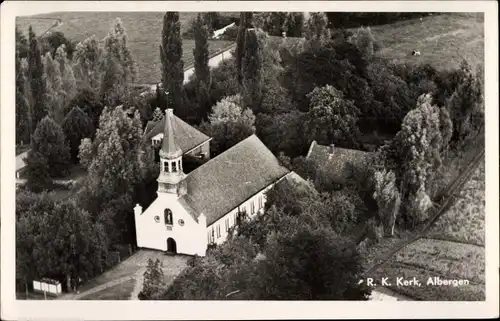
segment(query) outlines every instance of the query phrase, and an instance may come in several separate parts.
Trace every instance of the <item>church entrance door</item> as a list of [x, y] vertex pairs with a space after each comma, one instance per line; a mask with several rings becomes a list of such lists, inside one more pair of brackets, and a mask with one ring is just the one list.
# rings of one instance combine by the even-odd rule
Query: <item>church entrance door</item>
[[176, 242], [173, 238], [168, 238], [167, 241], [167, 252], [170, 253], [175, 254], [177, 253]]

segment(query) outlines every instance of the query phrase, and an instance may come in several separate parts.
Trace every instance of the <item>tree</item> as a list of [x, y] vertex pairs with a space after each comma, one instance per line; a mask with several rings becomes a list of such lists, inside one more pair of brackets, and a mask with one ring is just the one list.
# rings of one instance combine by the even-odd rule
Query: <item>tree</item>
[[285, 24], [288, 18], [289, 13], [285, 12], [261, 12], [254, 15], [253, 20], [254, 18], [254, 23], [255, 27], [261, 29], [266, 32], [273, 36], [282, 36], [283, 31], [286, 31]]
[[349, 41], [355, 45], [362, 54], [363, 58], [368, 61], [373, 57], [374, 51], [374, 44], [375, 40], [371, 31], [370, 27], [360, 27], [355, 34], [350, 37]]
[[15, 30], [16, 44], [16, 50], [19, 54], [20, 59], [26, 58], [27, 60], [29, 53], [30, 48], [28, 42], [28, 41], [22, 31], [20, 30], [18, 25], [16, 24]]
[[250, 109], [241, 107], [241, 96], [237, 95], [235, 96], [227, 97], [219, 102], [213, 107], [212, 112], [208, 117], [210, 122], [203, 122], [200, 126], [200, 130], [213, 138], [211, 146], [211, 154], [218, 155], [254, 133], [255, 131], [255, 117], [253, 113]]
[[326, 42], [330, 40], [331, 36], [330, 30], [327, 27], [328, 23], [328, 19], [325, 13], [321, 12], [310, 12], [305, 24], [305, 37], [308, 41], [311, 46], [315, 47], [323, 45]]
[[38, 124], [48, 113], [48, 107], [46, 104], [46, 89], [44, 75], [44, 67], [42, 61], [42, 57], [39, 42], [38, 44], [38, 39], [33, 31], [32, 27], [30, 25], [29, 34], [29, 39], [30, 49], [28, 55], [28, 76], [31, 90], [33, 118], [32, 123], [33, 131]]
[[95, 37], [92, 36], [77, 44], [73, 57], [73, 62], [74, 74], [77, 84], [77, 88], [81, 90], [85, 89], [95, 93], [100, 93], [102, 77], [102, 68], [101, 68], [103, 57], [103, 50], [99, 45], [99, 43]]
[[72, 107], [70, 104], [72, 100], [76, 95], [77, 91], [77, 86], [76, 81], [71, 63], [68, 57], [65, 45], [64, 44], [57, 48], [54, 56], [54, 60], [59, 64], [60, 73], [62, 82], [61, 89], [61, 97], [63, 112], [64, 117], [70, 111]]
[[251, 276], [253, 281], [251, 290], [253, 299], [269, 300], [367, 300], [370, 291], [362, 285], [357, 285], [362, 274], [361, 258], [356, 249], [355, 245], [349, 239], [336, 236], [331, 230], [324, 228], [314, 228], [300, 223], [292, 234], [278, 233], [270, 237], [264, 253], [265, 259], [257, 262], [254, 274]]
[[412, 206], [413, 215], [411, 219], [420, 222], [427, 218], [427, 211], [432, 204], [429, 195], [433, 194], [432, 189], [434, 176], [441, 166], [441, 158], [440, 154], [442, 143], [442, 137], [440, 129], [440, 112], [438, 107], [431, 104], [432, 98], [430, 95], [422, 95], [417, 102], [417, 107], [409, 112], [404, 118], [401, 130], [396, 136], [393, 143], [393, 147], [397, 154], [396, 160], [400, 165], [402, 180], [402, 187], [401, 192], [404, 200], [403, 204], [407, 204]]
[[305, 20], [304, 15], [302, 12], [289, 12], [285, 20], [284, 25], [284, 29], [286, 32], [287, 37], [302, 37], [303, 33]]
[[281, 151], [285, 153], [286, 155], [295, 157], [306, 153], [311, 143], [306, 135], [303, 134], [304, 130], [304, 121], [307, 115], [298, 111], [294, 110], [287, 113], [275, 114], [271, 114], [261, 113], [256, 116], [256, 130], [257, 134], [265, 144], [273, 153], [277, 154]]
[[48, 106], [48, 112], [50, 117], [59, 124], [61, 124], [64, 117], [63, 104], [62, 79], [59, 66], [59, 63], [52, 58], [51, 53], [47, 52], [44, 57], [43, 61], [44, 69], [44, 80], [46, 88], [45, 91], [46, 106]]
[[453, 123], [451, 119], [450, 113], [446, 107], [441, 107], [439, 108], [440, 112], [440, 129], [442, 137], [442, 152], [446, 152], [448, 150], [449, 146], [453, 133]]
[[31, 109], [30, 102], [31, 100], [29, 96], [31, 93], [29, 87], [27, 76], [28, 71], [27, 68], [27, 62], [25, 58], [22, 61], [19, 54], [19, 51], [16, 51], [16, 109], [16, 144], [24, 143], [24, 144], [29, 142], [31, 136], [32, 130], [31, 131], [32, 123]]
[[394, 236], [394, 228], [399, 211], [401, 200], [399, 191], [396, 185], [396, 175], [391, 171], [384, 170], [374, 172], [375, 187], [374, 198], [377, 202], [379, 210], [379, 215], [384, 226], [386, 236]]
[[247, 30], [245, 38], [245, 49], [242, 61], [242, 89], [245, 106], [252, 109], [255, 113], [259, 111], [262, 96], [263, 76], [263, 55], [262, 57], [263, 46], [261, 41], [259, 41], [259, 37], [256, 30]]
[[321, 144], [329, 144], [334, 143], [348, 147], [357, 147], [360, 133], [357, 124], [358, 117], [360, 113], [352, 101], [344, 99], [344, 94], [332, 86], [328, 85], [323, 87], [314, 89], [311, 93], [306, 96], [310, 99], [311, 108], [308, 114], [307, 129], [309, 140], [316, 140]]
[[251, 26], [253, 16], [252, 12], [240, 12], [240, 22], [238, 28], [238, 33], [236, 43], [237, 43], [235, 56], [236, 58], [235, 63], [236, 61], [236, 67], [238, 83], [241, 85], [242, 84], [243, 76], [242, 72], [243, 58], [245, 54], [245, 45], [246, 39], [245, 41], [247, 29]]
[[197, 98], [202, 115], [206, 114], [206, 113], [210, 107], [210, 97], [209, 93], [211, 86], [211, 80], [210, 69], [208, 64], [209, 60], [208, 37], [208, 28], [200, 13], [198, 14], [194, 25], [195, 47], [193, 50], [194, 62], [194, 71], [196, 82], [197, 94]]
[[186, 114], [184, 110], [182, 110], [183, 106], [182, 102], [184, 75], [184, 63], [182, 59], [183, 54], [182, 47], [182, 40], [180, 32], [179, 12], [167, 12], [164, 16], [162, 34], [162, 41], [160, 47], [160, 53], [162, 64], [162, 80], [163, 88], [168, 94], [168, 102], [169, 108], [173, 108], [176, 113], [180, 115]]
[[[24, 245], [20, 251], [25, 251], [21, 258], [28, 258], [32, 262], [36, 262], [32, 277], [40, 278], [46, 276], [60, 279], [64, 277], [70, 289], [70, 280], [75, 277], [89, 278], [100, 272], [105, 263], [103, 259], [107, 252], [107, 241], [101, 226], [92, 222], [88, 213], [80, 209], [73, 201], [55, 202], [45, 196], [41, 196], [41, 199], [29, 208], [28, 212], [19, 217], [15, 226], [19, 227], [16, 239], [28, 239], [19, 243]], [[42, 210], [50, 207], [50, 211]]]
[[157, 122], [161, 121], [163, 119], [164, 115], [164, 114], [161, 110], [161, 109], [157, 107], [154, 111], [152, 117], [152, 121]]
[[28, 155], [28, 163], [30, 157], [34, 157], [37, 153], [43, 156], [46, 161], [46, 169], [50, 177], [59, 177], [63, 176], [67, 173], [70, 157], [69, 150], [62, 128], [53, 120], [49, 116], [45, 116], [39, 123], [33, 135], [31, 143], [31, 149], [32, 153]]
[[[88, 173], [85, 187], [89, 193], [89, 198], [98, 200], [99, 206], [91, 211], [92, 215], [101, 212], [111, 201], [121, 199], [125, 201], [118, 206], [126, 208], [127, 198], [133, 194], [135, 184], [141, 180], [141, 170], [142, 166], [140, 162], [142, 135], [142, 125], [138, 111], [134, 112], [134, 118], [129, 117], [128, 113], [120, 107], [110, 109], [106, 107], [101, 115], [99, 127], [92, 143], [89, 147], [89, 141], [84, 139], [80, 148], [80, 153], [79, 157], [84, 166], [88, 166]], [[94, 207], [87, 204], [89, 210]]]
[[64, 33], [59, 31], [55, 31], [50, 33], [44, 37], [43, 36], [42, 42], [44, 49], [49, 52], [54, 57], [58, 49], [63, 45], [66, 49], [68, 57], [71, 61], [74, 50], [75, 51], [76, 44], [65, 37]]
[[33, 192], [38, 193], [44, 190], [50, 189], [52, 185], [52, 181], [50, 176], [48, 162], [46, 156], [39, 152], [35, 152], [30, 150], [26, 159], [26, 163], [25, 174], [27, 178], [26, 183], [26, 187]]
[[150, 300], [159, 299], [165, 289], [165, 281], [163, 271], [163, 265], [158, 258], [153, 263], [153, 260], [149, 258], [147, 267], [144, 273], [144, 279], [142, 291], [139, 294], [139, 300]]
[[130, 84], [135, 80], [136, 74], [136, 67], [127, 43], [127, 35], [120, 18], [117, 18], [114, 25], [104, 40], [104, 53], [102, 69], [103, 71], [101, 86], [101, 97], [107, 106], [115, 106], [123, 103], [125, 97], [128, 93]]
[[481, 107], [483, 100], [483, 94], [482, 81], [472, 70], [469, 64], [464, 60], [461, 64], [460, 69], [463, 75], [459, 85], [447, 102], [447, 107], [450, 113], [454, 126], [453, 140], [457, 142], [463, 141], [472, 130], [471, 121], [471, 116]]
[[99, 98], [98, 93], [93, 91], [89, 88], [83, 88], [79, 89], [75, 96], [68, 105], [68, 107], [79, 107], [87, 116], [91, 118], [94, 128], [99, 128], [99, 119], [101, 115], [104, 108], [102, 103]]
[[94, 133], [94, 128], [91, 119], [78, 107], [74, 107], [66, 116], [62, 124], [62, 129], [68, 142], [70, 149], [71, 158], [74, 164], [78, 162], [78, 157], [79, 149], [82, 139], [87, 138], [91, 138]]
[[92, 140], [89, 138], [84, 138], [83, 140], [82, 138], [79, 148], [78, 158], [81, 165], [88, 170], [90, 165], [92, 162], [95, 153], [93, 143], [92, 145]]

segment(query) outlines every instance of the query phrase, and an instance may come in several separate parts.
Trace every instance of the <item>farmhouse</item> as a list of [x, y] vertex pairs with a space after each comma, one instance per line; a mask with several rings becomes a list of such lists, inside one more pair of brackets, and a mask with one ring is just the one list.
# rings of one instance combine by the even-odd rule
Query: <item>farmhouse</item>
[[318, 144], [316, 141], [313, 141], [306, 156], [307, 160], [312, 161], [317, 168], [334, 183], [341, 185], [345, 184], [346, 180], [351, 174], [351, 170], [354, 168], [366, 168], [373, 158], [373, 153], [352, 149], [340, 148], [332, 144], [328, 146]]
[[[210, 160], [186, 175], [183, 170], [182, 156], [187, 153], [204, 154], [209, 152], [208, 143], [210, 139], [176, 117], [170, 108], [162, 121], [147, 130], [146, 138], [151, 139], [153, 145], [161, 144], [159, 153], [160, 163], [157, 197], [153, 203], [144, 211], [138, 203], [134, 209], [136, 228], [137, 246], [176, 253], [205, 256], [208, 244], [219, 244], [225, 241], [230, 228], [236, 224], [238, 214], [244, 211], [251, 217], [263, 210], [265, 202], [265, 193], [275, 184], [285, 178], [297, 181], [297, 175], [281, 166], [276, 158], [255, 135], [250, 136], [225, 152]], [[163, 133], [158, 133], [159, 126], [163, 126]]]

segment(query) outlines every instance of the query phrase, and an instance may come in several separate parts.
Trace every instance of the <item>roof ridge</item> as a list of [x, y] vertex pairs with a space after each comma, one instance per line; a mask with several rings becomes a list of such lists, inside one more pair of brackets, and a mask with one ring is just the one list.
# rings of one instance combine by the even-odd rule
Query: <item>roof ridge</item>
[[253, 134], [239, 142], [222, 153], [213, 158], [210, 159], [206, 162], [189, 173], [189, 175], [190, 175], [197, 172], [199, 170], [204, 167], [206, 167], [207, 164], [213, 163], [214, 160], [220, 159], [220, 157], [232, 150], [236, 148], [239, 145], [253, 137], [258, 138], [255, 134]]

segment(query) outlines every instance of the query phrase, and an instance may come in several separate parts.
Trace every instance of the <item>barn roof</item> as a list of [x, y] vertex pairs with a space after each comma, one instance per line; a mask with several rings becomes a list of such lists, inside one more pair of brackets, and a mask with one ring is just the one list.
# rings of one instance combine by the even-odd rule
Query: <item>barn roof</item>
[[[175, 142], [180, 149], [185, 153], [201, 144], [210, 140], [211, 138], [195, 128], [185, 122], [174, 114], [170, 116], [173, 131], [175, 134]], [[162, 120], [158, 122], [149, 121], [146, 126], [144, 133], [145, 139], [149, 140], [155, 136], [159, 134], [163, 134], [165, 127], [165, 115]]]
[[[332, 146], [319, 145], [316, 141], [313, 141], [309, 149], [306, 159], [313, 161], [320, 169], [324, 170], [327, 175], [337, 183], [344, 183], [350, 172], [350, 167], [351, 165], [363, 167], [370, 162], [373, 157], [372, 153], [359, 150], [349, 149]], [[333, 153], [329, 152], [332, 148]]]
[[225, 152], [207, 162], [190, 173], [186, 178], [187, 186], [187, 192], [179, 201], [187, 206], [187, 210], [195, 211], [194, 216], [202, 213], [207, 217], [207, 225], [210, 225], [241, 204], [249, 198], [286, 175], [289, 171], [279, 164], [278, 160], [256, 136], [252, 135], [234, 146]]

